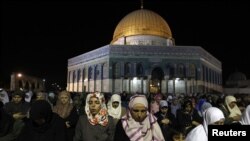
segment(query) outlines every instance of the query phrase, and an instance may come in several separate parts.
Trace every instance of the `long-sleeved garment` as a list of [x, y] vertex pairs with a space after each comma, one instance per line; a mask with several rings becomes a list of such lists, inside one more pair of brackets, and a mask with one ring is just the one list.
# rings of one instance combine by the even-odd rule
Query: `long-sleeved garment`
[[[63, 119], [58, 115], [55, 113], [53, 113], [50, 104], [46, 101], [42, 100], [38, 100], [32, 104], [30, 112], [30, 120], [26, 122], [26, 123], [21, 132], [17, 140], [18, 141], [66, 141], [66, 126]], [[42, 123], [36, 122], [42, 120], [40, 119], [44, 120], [44, 123]]]
[[90, 124], [86, 115], [83, 115], [79, 117], [78, 123], [77, 123], [75, 132], [74, 141], [113, 141], [113, 138], [115, 129], [115, 125], [112, 117], [109, 116], [108, 119], [108, 124], [105, 126], [99, 125], [101, 124], [94, 125]]

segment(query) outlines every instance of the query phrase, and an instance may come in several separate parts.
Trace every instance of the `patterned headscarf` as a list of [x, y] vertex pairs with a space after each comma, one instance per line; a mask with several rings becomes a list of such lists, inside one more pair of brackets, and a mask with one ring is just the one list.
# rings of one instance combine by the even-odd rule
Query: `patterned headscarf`
[[[88, 119], [90, 123], [90, 124], [95, 125], [99, 124], [103, 126], [106, 126], [108, 123], [108, 115], [106, 106], [105, 101], [104, 95], [103, 94], [99, 92], [94, 92], [96, 93], [91, 93], [87, 95], [85, 109], [85, 111], [87, 115]], [[89, 106], [89, 102], [90, 98], [91, 98], [93, 97], [97, 98], [100, 102], [101, 106], [101, 108], [98, 114], [95, 115], [95, 117], [93, 117], [90, 111]]]

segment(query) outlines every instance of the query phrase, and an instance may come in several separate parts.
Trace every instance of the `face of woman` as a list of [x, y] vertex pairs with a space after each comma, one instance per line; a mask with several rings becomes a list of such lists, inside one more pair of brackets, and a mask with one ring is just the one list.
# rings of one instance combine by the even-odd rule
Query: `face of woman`
[[60, 100], [62, 104], [66, 104], [69, 103], [69, 99], [68, 95], [64, 94], [63, 93], [60, 97]]
[[141, 122], [146, 118], [147, 114], [147, 108], [142, 104], [135, 104], [131, 110], [131, 115], [133, 119], [137, 122]]
[[185, 136], [181, 133], [179, 134], [177, 134], [173, 136], [173, 141], [184, 141], [185, 140]]
[[189, 102], [188, 104], [186, 104], [185, 108], [185, 112], [190, 113], [192, 110], [192, 106]]
[[112, 107], [116, 109], [119, 105], [119, 102], [118, 101], [114, 101], [113, 103], [112, 101]]
[[232, 102], [228, 104], [231, 109], [233, 109], [235, 107], [236, 103], [237, 102]]
[[94, 97], [91, 97], [89, 101], [88, 101], [90, 113], [94, 116], [99, 113], [99, 112], [101, 108], [101, 104], [98, 98]]

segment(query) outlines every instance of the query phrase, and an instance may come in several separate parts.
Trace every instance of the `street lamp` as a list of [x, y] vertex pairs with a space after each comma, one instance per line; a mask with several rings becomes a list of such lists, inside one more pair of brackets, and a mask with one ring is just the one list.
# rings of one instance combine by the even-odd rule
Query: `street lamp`
[[23, 74], [19, 73], [17, 75], [19, 78], [23, 76], [21, 75]]

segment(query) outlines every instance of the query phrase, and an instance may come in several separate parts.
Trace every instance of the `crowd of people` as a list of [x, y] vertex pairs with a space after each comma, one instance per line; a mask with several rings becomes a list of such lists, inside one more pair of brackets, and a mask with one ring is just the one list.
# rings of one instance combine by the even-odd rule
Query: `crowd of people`
[[39, 92], [32, 94], [19, 90], [14, 92], [10, 95], [6, 93], [1, 92], [0, 105], [0, 140], [3, 141], [185, 141], [208, 141], [208, 125], [250, 125], [250, 107], [249, 102], [239, 97], [229, 95], [214, 97], [211, 95], [198, 95], [194, 96], [186, 95], [165, 95], [160, 93], [151, 95], [137, 94], [129, 95], [124, 92], [120, 94], [113, 94], [109, 96], [99, 92], [77, 94], [73, 94], [67, 91], [62, 91], [58, 93], [52, 93]]

